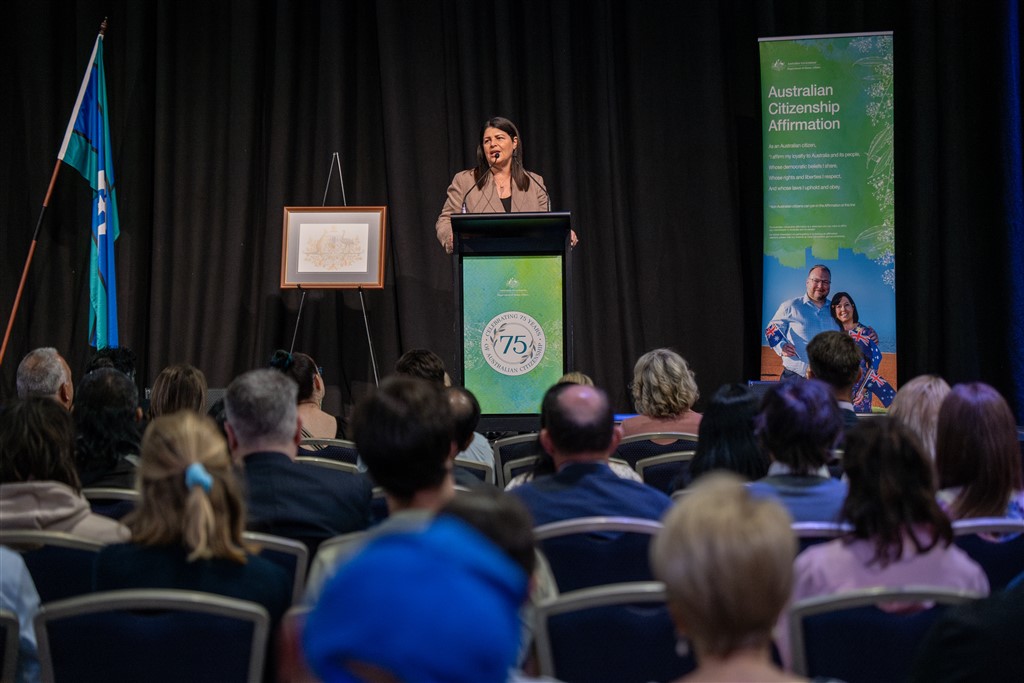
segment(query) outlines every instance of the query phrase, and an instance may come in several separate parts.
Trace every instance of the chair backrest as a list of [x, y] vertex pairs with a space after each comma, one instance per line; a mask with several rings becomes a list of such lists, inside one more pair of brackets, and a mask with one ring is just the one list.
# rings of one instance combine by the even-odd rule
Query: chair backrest
[[1004, 518], [976, 518], [953, 521], [953, 528], [956, 545], [966, 552], [986, 572], [992, 592], [1002, 590], [1012, 580], [1024, 571], [1024, 521]]
[[591, 588], [561, 594], [552, 600], [539, 603], [535, 609], [534, 633], [540, 673], [568, 683], [584, 682], [589, 683], [640, 683], [675, 680], [696, 668], [692, 657], [681, 658], [676, 653], [676, 631], [667, 608], [664, 585], [659, 582], [634, 582]]
[[387, 503], [385, 491], [381, 486], [374, 486], [372, 490], [371, 507], [371, 512], [373, 523], [378, 523], [388, 518], [390, 513]]
[[296, 458], [296, 462], [303, 464], [331, 469], [353, 474], [358, 474], [359, 470], [356, 464], [315, 456], [300, 456]]
[[[622, 439], [613, 457], [626, 461], [630, 467], [636, 467], [636, 463], [642, 459], [673, 452], [696, 449], [698, 436], [692, 433], [674, 432], [653, 432], [633, 435]], [[654, 441], [670, 440], [668, 444], [659, 444]]]
[[243, 538], [246, 542], [256, 545], [259, 549], [258, 555], [285, 569], [292, 578], [293, 585], [292, 602], [296, 603], [300, 601], [304, 592], [307, 570], [309, 562], [309, 551], [305, 544], [295, 540], [275, 535], [250, 531], [243, 531]]
[[0, 612], [0, 683], [14, 683], [17, 666], [19, 635], [19, 621], [16, 613], [2, 608]]
[[534, 529], [535, 538], [550, 566], [560, 593], [606, 584], [653, 580], [648, 557], [648, 547], [652, 537], [663, 527], [658, 521], [624, 517], [585, 517], [545, 524]]
[[[492, 445], [493, 450], [496, 476], [503, 476], [505, 463], [529, 456], [538, 456], [543, 452], [537, 433], [529, 433], [495, 440]], [[503, 478], [495, 483], [502, 489], [509, 481]]]
[[300, 440], [299, 449], [299, 456], [313, 456], [357, 465], [359, 457], [356, 445], [353, 441], [342, 439], [323, 439], [309, 438]]
[[457, 458], [454, 461], [454, 467], [468, 472], [481, 481], [492, 485], [496, 485], [495, 470], [491, 466], [477, 461], [465, 460]]
[[43, 605], [35, 620], [42, 680], [91, 682], [136, 680], [149, 682], [176, 681], [261, 681], [269, 631], [269, 616], [262, 606], [246, 601], [193, 591], [171, 590], [121, 590], [101, 592]]
[[93, 512], [110, 518], [119, 520], [134, 509], [138, 502], [140, 496], [139, 492], [133, 489], [105, 487], [84, 488], [81, 493], [88, 501]]
[[503, 476], [502, 480], [505, 487], [517, 476], [532, 470], [540, 457], [535, 455], [514, 459], [503, 464]]
[[791, 527], [798, 541], [798, 553], [811, 546], [837, 538], [853, 529], [848, 525], [829, 522], [792, 522]]
[[677, 480], [688, 481], [689, 465], [695, 454], [694, 450], [671, 452], [640, 459], [635, 463], [634, 468], [646, 484], [652, 486], [669, 495], [674, 491], [673, 485]]
[[20, 552], [31, 575], [42, 604], [92, 592], [93, 588], [93, 573], [96, 556], [105, 544], [62, 532], [34, 530], [0, 530], [0, 543]]
[[[982, 597], [976, 593], [931, 587], [909, 587], [900, 588], [878, 588], [859, 590], [803, 600], [792, 606], [789, 613], [789, 629], [793, 672], [800, 676], [833, 678], [853, 683], [860, 681], [895, 681], [908, 680], [914, 660], [925, 635], [937, 617], [950, 605], [961, 604]], [[895, 611], [886, 611], [880, 606], [904, 607]], [[905, 609], [918, 605], [916, 610]]]

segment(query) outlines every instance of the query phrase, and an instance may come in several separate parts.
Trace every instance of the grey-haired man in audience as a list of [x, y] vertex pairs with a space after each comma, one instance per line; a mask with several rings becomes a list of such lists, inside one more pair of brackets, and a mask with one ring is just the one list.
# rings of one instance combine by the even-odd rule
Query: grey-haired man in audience
[[18, 366], [16, 381], [18, 398], [39, 397], [51, 397], [69, 410], [72, 406], [74, 395], [74, 388], [70, 369], [64, 358], [52, 346], [34, 349], [24, 357]]

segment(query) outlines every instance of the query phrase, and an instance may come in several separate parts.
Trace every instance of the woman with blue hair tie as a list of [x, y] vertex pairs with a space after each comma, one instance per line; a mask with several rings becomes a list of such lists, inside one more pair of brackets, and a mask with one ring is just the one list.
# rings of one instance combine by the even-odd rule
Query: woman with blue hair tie
[[234, 475], [226, 442], [210, 418], [186, 411], [154, 418], [143, 435], [137, 485], [141, 495], [137, 508], [123, 520], [131, 532], [131, 542], [107, 546], [100, 552], [95, 565], [95, 590], [158, 588], [196, 590], [256, 602], [266, 608], [275, 626], [291, 603], [292, 583], [285, 570], [268, 560], [251, 554], [244, 544], [245, 508], [239, 485]]

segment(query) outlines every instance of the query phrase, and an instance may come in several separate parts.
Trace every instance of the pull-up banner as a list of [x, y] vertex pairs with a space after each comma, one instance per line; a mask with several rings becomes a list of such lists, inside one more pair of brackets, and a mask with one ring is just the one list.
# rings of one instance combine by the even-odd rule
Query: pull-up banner
[[870, 34], [767, 38], [759, 40], [762, 101], [764, 210], [764, 285], [761, 377], [768, 380], [791, 374], [806, 375], [807, 364], [806, 345], [815, 334], [825, 330], [845, 330], [856, 341], [862, 353], [862, 376], [851, 397], [858, 413], [889, 406], [895, 389], [896, 345], [894, 230], [893, 53], [891, 32]]

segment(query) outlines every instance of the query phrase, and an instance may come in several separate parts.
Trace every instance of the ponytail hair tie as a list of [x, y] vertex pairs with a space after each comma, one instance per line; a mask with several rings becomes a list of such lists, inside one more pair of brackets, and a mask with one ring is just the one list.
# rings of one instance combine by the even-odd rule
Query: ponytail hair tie
[[270, 360], [270, 366], [286, 373], [295, 363], [293, 354], [282, 349], [275, 351]]
[[201, 463], [196, 462], [191, 464], [186, 470], [185, 475], [185, 486], [189, 490], [196, 486], [200, 486], [208, 495], [211, 491], [213, 486], [213, 478]]

